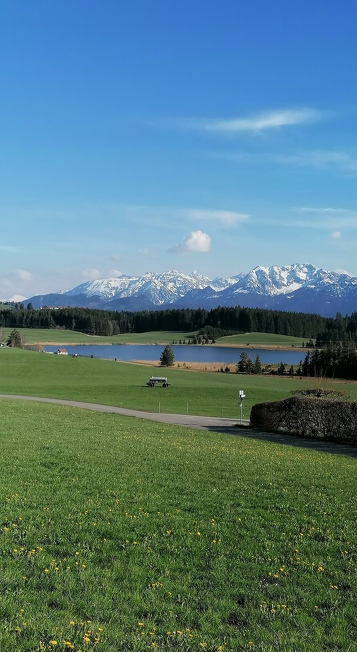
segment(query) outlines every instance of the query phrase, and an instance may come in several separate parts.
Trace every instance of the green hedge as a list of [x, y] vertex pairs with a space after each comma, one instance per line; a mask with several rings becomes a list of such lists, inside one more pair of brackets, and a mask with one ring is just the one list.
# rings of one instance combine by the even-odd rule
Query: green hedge
[[357, 402], [352, 402], [340, 400], [329, 400], [312, 397], [293, 397], [280, 401], [255, 404], [252, 408], [250, 420], [252, 426], [269, 432], [284, 432], [301, 436], [357, 444]]

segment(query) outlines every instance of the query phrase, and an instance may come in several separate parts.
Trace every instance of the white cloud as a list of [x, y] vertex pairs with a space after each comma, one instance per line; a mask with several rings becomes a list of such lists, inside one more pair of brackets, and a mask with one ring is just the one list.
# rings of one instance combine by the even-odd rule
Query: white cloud
[[[201, 126], [204, 130], [212, 132], [231, 134], [242, 132], [258, 132], [290, 126], [315, 122], [321, 118], [322, 114], [318, 111], [314, 109], [305, 108], [303, 109], [292, 109], [271, 111], [247, 117], [241, 117], [224, 120], [217, 120], [197, 122], [196, 127]], [[195, 126], [194, 121], [191, 126]]]
[[303, 207], [291, 209], [292, 211], [301, 214], [301, 219], [290, 222], [291, 225], [313, 229], [321, 229], [331, 231], [334, 233], [340, 233], [340, 228], [351, 229], [356, 229], [357, 225], [357, 212], [349, 209], [328, 207]]
[[334, 214], [349, 214], [352, 212], [347, 209], [327, 207], [325, 207], [317, 208], [319, 207], [301, 207], [301, 208], [294, 209], [298, 211], [298, 212], [307, 213], [329, 214], [333, 215]]
[[31, 272], [24, 270], [19, 269], [18, 271], [17, 269], [17, 274], [20, 279], [24, 281], [28, 281], [32, 280], [33, 276]]
[[301, 151], [294, 155], [290, 156], [282, 156], [277, 158], [278, 161], [284, 163], [301, 167], [312, 167], [320, 169], [336, 168], [343, 171], [353, 173], [357, 173], [357, 159], [349, 154], [341, 151], [319, 150], [314, 150], [312, 151]]
[[341, 274], [346, 274], [348, 276], [352, 276], [352, 274], [348, 271], [344, 269], [335, 269], [335, 272]]
[[100, 270], [93, 268], [91, 269], [86, 269], [81, 271], [81, 276], [87, 280], [96, 280], [100, 278], [101, 274]]
[[116, 269], [113, 269], [109, 271], [109, 276], [110, 278], [114, 278], [118, 277], [122, 275], [122, 272], [120, 270]]
[[0, 280], [0, 287], [5, 289], [10, 288], [14, 285], [13, 284], [9, 279], [3, 278], [1, 279]]
[[330, 235], [332, 239], [340, 239], [342, 234], [341, 233], [340, 231], [335, 231], [330, 234]]
[[211, 237], [207, 234], [199, 230], [190, 233], [181, 243], [169, 249], [169, 253], [179, 253], [192, 252], [205, 253], [210, 250], [211, 241]]
[[247, 214], [235, 212], [236, 211], [213, 210], [197, 209], [189, 209], [185, 211], [186, 218], [187, 216], [189, 219], [196, 220], [211, 221], [220, 222], [227, 226], [231, 226], [238, 222], [246, 221], [249, 217]]

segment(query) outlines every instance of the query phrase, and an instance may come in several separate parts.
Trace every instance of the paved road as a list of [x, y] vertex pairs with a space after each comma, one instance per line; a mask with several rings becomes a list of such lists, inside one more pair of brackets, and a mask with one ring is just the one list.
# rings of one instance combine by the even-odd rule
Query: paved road
[[119, 414], [131, 417], [141, 418], [157, 422], [165, 423], [209, 431], [222, 432], [226, 434], [272, 442], [296, 447], [313, 449], [328, 453], [346, 455], [357, 459], [357, 447], [346, 444], [322, 441], [280, 434], [262, 432], [249, 427], [249, 421], [245, 420], [241, 426], [236, 419], [164, 413], [157, 413], [147, 412], [106, 405], [61, 399], [14, 395], [0, 394], [0, 399], [12, 399], [70, 406], [98, 412]]
[[[0, 398], [16, 399], [30, 401], [49, 403], [74, 407], [101, 412], [119, 414], [133, 417], [142, 418], [153, 421], [189, 427], [199, 429], [213, 429], [217, 428], [218, 432], [222, 427], [224, 430], [236, 428], [237, 423], [237, 419], [222, 418], [164, 413], [157, 413], [134, 410], [113, 406], [61, 399], [36, 397], [19, 395], [10, 395], [0, 394]], [[245, 426], [249, 426], [249, 420], [244, 421]]]

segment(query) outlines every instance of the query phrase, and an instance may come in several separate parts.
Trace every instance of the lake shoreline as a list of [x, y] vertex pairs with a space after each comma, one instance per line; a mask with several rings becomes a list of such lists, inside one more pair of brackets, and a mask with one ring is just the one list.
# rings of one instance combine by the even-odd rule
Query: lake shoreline
[[[271, 349], [267, 348], [256, 348], [252, 345], [244, 347], [234, 346], [229, 347], [210, 345], [181, 345], [171, 344], [175, 362], [184, 365], [202, 364], [204, 368], [210, 364], [218, 366], [219, 370], [230, 365], [237, 365], [239, 359], [243, 352], [250, 357], [253, 362], [258, 355], [262, 365], [281, 364], [299, 364], [305, 355], [293, 347], [289, 349], [283, 347]], [[106, 346], [88, 345], [67, 345], [60, 347], [54, 344], [36, 348], [46, 352], [53, 353], [64, 352], [71, 356], [92, 357], [122, 361], [147, 361], [159, 364], [164, 347], [159, 344], [141, 345], [115, 345], [111, 344]]]
[[[266, 344], [231, 344], [227, 343], [201, 344], [179, 344], [175, 343], [174, 346], [188, 346], [198, 348], [224, 348], [256, 350], [280, 351], [305, 352], [313, 349], [303, 347]], [[116, 346], [167, 346], [167, 343], [156, 342], [148, 343], [142, 343], [128, 342], [124, 343], [102, 342], [89, 343], [67, 342], [59, 341], [57, 342], [51, 341], [38, 342], [24, 345], [25, 350], [36, 346], [56, 346], [60, 347], [73, 346]], [[170, 344], [171, 347], [174, 344]]]

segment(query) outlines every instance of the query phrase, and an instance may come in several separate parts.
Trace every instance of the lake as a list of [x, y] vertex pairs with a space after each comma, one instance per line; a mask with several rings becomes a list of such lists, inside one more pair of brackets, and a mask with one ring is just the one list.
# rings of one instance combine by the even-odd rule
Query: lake
[[[267, 350], [250, 348], [219, 347], [207, 345], [171, 345], [176, 362], [229, 363], [238, 363], [241, 352], [249, 353], [253, 363], [257, 354], [263, 364], [297, 364], [305, 358], [305, 353], [298, 351]], [[164, 345], [69, 345], [65, 347], [69, 355], [73, 355], [109, 359], [122, 361], [147, 360], [159, 362]], [[56, 352], [59, 346], [43, 346], [45, 352]]]

